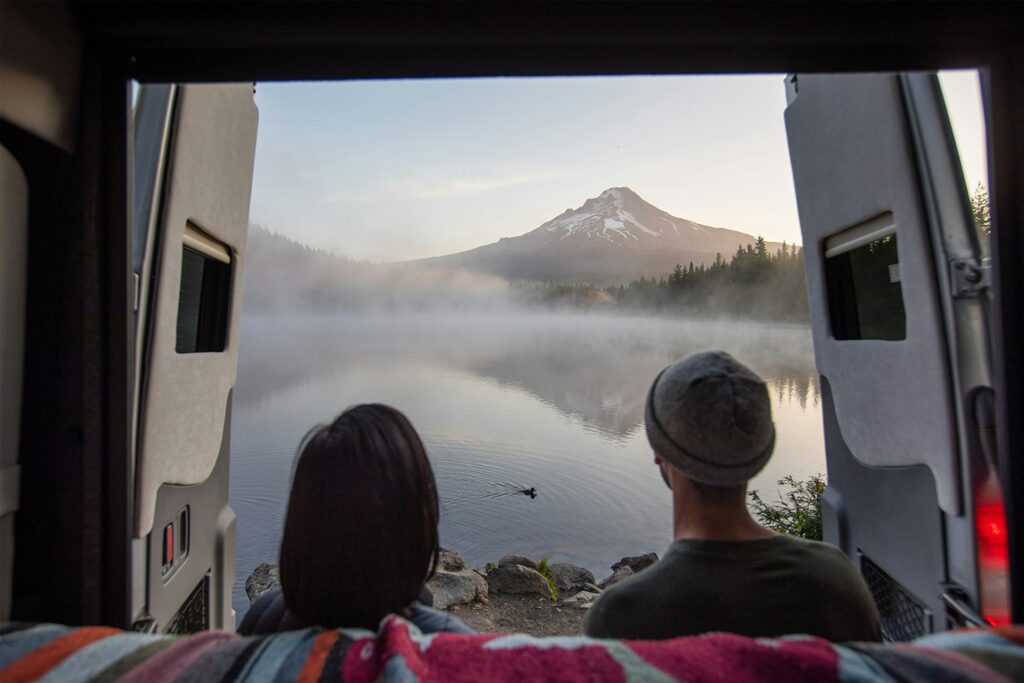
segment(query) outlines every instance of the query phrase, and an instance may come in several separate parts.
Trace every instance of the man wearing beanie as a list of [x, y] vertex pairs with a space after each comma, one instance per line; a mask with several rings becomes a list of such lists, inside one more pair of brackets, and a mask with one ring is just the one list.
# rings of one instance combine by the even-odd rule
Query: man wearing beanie
[[658, 639], [716, 631], [763, 637], [803, 633], [838, 641], [880, 640], [879, 617], [867, 587], [847, 557], [832, 545], [781, 535], [757, 524], [746, 508], [747, 482], [765, 466], [773, 451], [775, 436], [767, 388], [762, 379], [724, 352], [703, 352], [686, 357], [660, 372], [649, 392], [645, 410], [646, 432], [663, 479], [673, 493], [674, 540], [661, 561], [603, 593], [590, 610], [583, 625], [587, 636], [615, 638]]

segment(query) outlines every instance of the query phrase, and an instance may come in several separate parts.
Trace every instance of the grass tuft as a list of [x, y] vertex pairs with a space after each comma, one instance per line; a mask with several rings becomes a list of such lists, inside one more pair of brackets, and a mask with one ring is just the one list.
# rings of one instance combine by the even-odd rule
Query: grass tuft
[[559, 598], [559, 593], [556, 582], [551, 572], [549, 565], [548, 558], [544, 557], [538, 564], [538, 572], [545, 577], [551, 592], [551, 599], [556, 602]]

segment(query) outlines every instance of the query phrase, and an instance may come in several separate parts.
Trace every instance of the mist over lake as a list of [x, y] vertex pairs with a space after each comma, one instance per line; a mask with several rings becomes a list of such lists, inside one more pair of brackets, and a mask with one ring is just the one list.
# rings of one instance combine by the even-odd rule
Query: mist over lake
[[[697, 350], [725, 349], [764, 377], [769, 385], [778, 435], [773, 459], [751, 485], [769, 499], [775, 498], [775, 480], [790, 474], [800, 479], [825, 470], [818, 388], [809, 329], [800, 325], [694, 320], [652, 316], [563, 313], [497, 308], [491, 312], [281, 314], [249, 312], [243, 315], [238, 377], [233, 399], [230, 503], [237, 516], [237, 570], [233, 604], [240, 618], [248, 606], [243, 581], [259, 562], [277, 562], [293, 457], [303, 435], [356, 403], [383, 402], [404, 411], [423, 438], [432, 461], [441, 499], [441, 542], [480, 568], [508, 553], [574, 563], [590, 569], [600, 579], [610, 574], [609, 565], [625, 555], [664, 550], [671, 541], [671, 496], [659, 477], [643, 428], [644, 399], [655, 374], [677, 358]], [[531, 486], [538, 491], [535, 500], [515, 492]]]

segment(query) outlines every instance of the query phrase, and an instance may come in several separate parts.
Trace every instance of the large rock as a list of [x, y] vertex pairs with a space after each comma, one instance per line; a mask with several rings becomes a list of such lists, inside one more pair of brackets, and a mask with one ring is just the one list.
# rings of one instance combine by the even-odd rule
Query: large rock
[[245, 584], [245, 590], [251, 605], [263, 595], [269, 591], [280, 586], [280, 579], [279, 566], [275, 564], [265, 563], [260, 563], [247, 578]]
[[549, 599], [554, 598], [546, 578], [536, 570], [519, 564], [512, 564], [498, 567], [487, 573], [486, 580], [490, 591], [498, 593], [523, 594], [535, 594], [543, 596]]
[[587, 591], [580, 591], [561, 602], [562, 604], [581, 607], [587, 606], [599, 596], [599, 593]]
[[577, 592], [587, 590], [587, 586], [595, 584], [596, 580], [594, 576], [589, 570], [575, 565], [564, 563], [549, 564], [550, 574], [554, 580], [560, 594], [565, 595], [570, 595]]
[[462, 556], [456, 552], [448, 550], [442, 548], [440, 552], [438, 567], [446, 571], [455, 572], [466, 569], [466, 564]]
[[612, 575], [597, 585], [603, 590], [609, 587], [619, 583], [634, 575], [633, 571], [630, 567], [623, 565], [614, 570]]
[[498, 567], [506, 567], [519, 565], [525, 567], [536, 570], [539, 568], [539, 564], [535, 561], [529, 558], [515, 555], [505, 555], [499, 560]]
[[633, 573], [637, 573], [659, 561], [659, 557], [656, 553], [652, 552], [641, 555], [624, 557], [610, 567], [614, 571], [622, 567], [628, 567]]
[[454, 605], [467, 604], [477, 601], [488, 602], [488, 583], [483, 577], [473, 570], [463, 569], [456, 571], [446, 571], [440, 568], [431, 579], [426, 583], [433, 595], [433, 607], [437, 609], [446, 609]]

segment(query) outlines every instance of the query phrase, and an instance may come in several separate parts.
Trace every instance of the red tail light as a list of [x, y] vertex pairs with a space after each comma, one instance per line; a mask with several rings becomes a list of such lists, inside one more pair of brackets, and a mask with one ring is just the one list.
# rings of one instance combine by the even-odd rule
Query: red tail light
[[1009, 558], [1005, 507], [997, 484], [991, 482], [979, 494], [976, 500], [975, 513], [976, 544], [980, 584], [981, 612], [986, 621], [992, 625], [1010, 625], [1008, 579], [1008, 570]]

